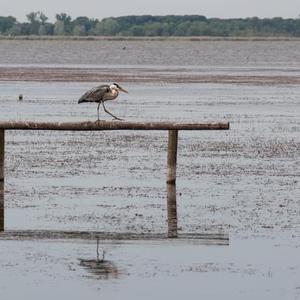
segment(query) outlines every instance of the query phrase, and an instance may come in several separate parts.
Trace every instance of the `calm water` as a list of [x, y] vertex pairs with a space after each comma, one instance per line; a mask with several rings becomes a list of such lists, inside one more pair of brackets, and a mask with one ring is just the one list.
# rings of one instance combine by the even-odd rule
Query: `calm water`
[[162, 41], [50, 41], [18, 41], [0, 40], [0, 65], [38, 65], [42, 64], [51, 65], [70, 65], [109, 66], [113, 65], [118, 66], [137, 66], [145, 65], [161, 67], [164, 66], [172, 66], [207, 67], [211, 68], [220, 67], [232, 67], [295, 68], [300, 69], [300, 41], [285, 41], [287, 42], [267, 41], [254, 42], [248, 41]]
[[[38, 242], [0, 241], [0, 249], [4, 254], [0, 260], [0, 297], [19, 296], [11, 290], [16, 281], [28, 295], [38, 298], [42, 290], [33, 291], [35, 286], [41, 286], [55, 297], [52, 287], [63, 279], [68, 284], [60, 289], [68, 296], [69, 287], [76, 286], [74, 298], [90, 293], [91, 297], [104, 296], [109, 299], [122, 295], [126, 298], [140, 299], [142, 294], [155, 291], [155, 299], [166, 298], [170, 291], [173, 298], [178, 299], [188, 295], [190, 300], [209, 295], [211, 299], [229, 298], [234, 299], [299, 299], [300, 267], [296, 256], [300, 242], [300, 181], [300, 86], [288, 84], [217, 84], [209, 83], [193, 84], [185, 82], [172, 84], [162, 81], [148, 83], [122, 82], [130, 93], [107, 105], [113, 113], [128, 120], [183, 121], [230, 121], [231, 129], [227, 132], [180, 132], [178, 159], [178, 212], [180, 232], [226, 232], [230, 234], [230, 248], [192, 244], [142, 244], [136, 243], [121, 245], [107, 243], [108, 258], [119, 266], [124, 275], [102, 283], [79, 267], [78, 258], [94, 258], [94, 245], [77, 242]], [[93, 230], [116, 232], [166, 232], [165, 170], [167, 136], [165, 132], [116, 132], [85, 133], [61, 132], [8, 132], [6, 138], [6, 229]], [[149, 73], [165, 72], [165, 68], [192, 74], [219, 74], [300, 76], [300, 42], [182, 42], [52, 41], [0, 41], [0, 66], [5, 67], [20, 66], [102, 68], [112, 65], [115, 72], [130, 68], [140, 77], [139, 68], [147, 68]], [[96, 82], [29, 82], [1, 81], [0, 86], [0, 120], [79, 121], [96, 119], [96, 107], [92, 105], [77, 105], [77, 98]], [[18, 103], [17, 96], [24, 93], [24, 100]], [[43, 275], [35, 276], [41, 269]], [[103, 119], [111, 119], [102, 113]], [[180, 285], [180, 291], [173, 288]]]

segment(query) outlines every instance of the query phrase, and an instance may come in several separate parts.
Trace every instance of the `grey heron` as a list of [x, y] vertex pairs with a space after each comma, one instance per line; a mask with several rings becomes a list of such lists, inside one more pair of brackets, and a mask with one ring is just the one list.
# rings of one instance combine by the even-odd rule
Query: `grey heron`
[[114, 119], [121, 120], [121, 119], [117, 117], [107, 110], [104, 104], [105, 101], [112, 100], [116, 99], [118, 96], [120, 91], [127, 93], [129, 92], [123, 88], [118, 84], [116, 83], [112, 83], [114, 84], [108, 85], [107, 84], [103, 85], [97, 86], [89, 90], [81, 96], [77, 103], [92, 102], [98, 103], [97, 109], [98, 119], [99, 122], [99, 108], [101, 103], [102, 103], [104, 111], [113, 117]]

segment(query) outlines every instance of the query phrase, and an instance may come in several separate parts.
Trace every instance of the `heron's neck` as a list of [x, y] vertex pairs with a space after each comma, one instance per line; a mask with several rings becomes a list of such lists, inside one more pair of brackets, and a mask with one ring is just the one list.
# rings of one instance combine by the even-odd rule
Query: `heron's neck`
[[115, 89], [111, 89], [111, 94], [116, 97], [118, 96], [119, 92], [119, 91]]

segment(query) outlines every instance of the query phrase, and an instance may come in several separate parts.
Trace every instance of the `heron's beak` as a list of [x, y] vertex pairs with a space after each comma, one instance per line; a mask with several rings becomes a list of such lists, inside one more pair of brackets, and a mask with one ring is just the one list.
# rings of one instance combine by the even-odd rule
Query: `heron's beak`
[[119, 90], [124, 91], [122, 92], [128, 93], [128, 91], [121, 87], [119, 87]]

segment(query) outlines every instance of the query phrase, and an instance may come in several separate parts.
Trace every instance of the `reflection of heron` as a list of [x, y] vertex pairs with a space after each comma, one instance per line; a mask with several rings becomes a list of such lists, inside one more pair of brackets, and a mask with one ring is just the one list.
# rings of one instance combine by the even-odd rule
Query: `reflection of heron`
[[117, 278], [121, 275], [121, 271], [112, 261], [104, 260], [86, 259], [79, 259], [79, 265], [85, 268], [88, 272], [96, 277], [96, 278], [101, 279]]
[[100, 279], [109, 279], [110, 277], [117, 278], [119, 277], [120, 271], [116, 265], [112, 262], [107, 260], [105, 260], [105, 250], [103, 250], [102, 255], [102, 259], [99, 258], [99, 239], [97, 236], [97, 247], [96, 251], [97, 255], [97, 259], [79, 259], [80, 261], [80, 265], [86, 268], [90, 273], [95, 275], [96, 276]]
[[114, 83], [110, 85], [101, 85], [93, 88], [89, 90], [84, 94], [82, 95], [78, 101], [78, 103], [89, 102], [94, 102], [98, 103], [97, 111], [98, 115], [98, 122], [99, 120], [99, 107], [101, 103], [102, 103], [104, 111], [112, 116], [114, 119], [121, 120], [107, 110], [104, 104], [104, 102], [109, 100], [113, 100], [117, 98], [119, 94], [119, 91], [124, 91], [122, 92], [129, 93], [124, 89], [119, 85], [120, 84]]

